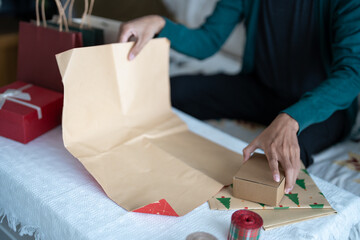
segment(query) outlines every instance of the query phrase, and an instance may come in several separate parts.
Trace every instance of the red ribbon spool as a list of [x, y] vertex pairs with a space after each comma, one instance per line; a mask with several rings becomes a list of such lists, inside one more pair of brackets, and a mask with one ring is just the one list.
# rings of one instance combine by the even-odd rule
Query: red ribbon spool
[[235, 212], [234, 212], [231, 219], [231, 224], [228, 236], [228, 240], [255, 240], [259, 239], [260, 235], [260, 231], [263, 224], [263, 221], [261, 217], [257, 213], [247, 210], [240, 210]]

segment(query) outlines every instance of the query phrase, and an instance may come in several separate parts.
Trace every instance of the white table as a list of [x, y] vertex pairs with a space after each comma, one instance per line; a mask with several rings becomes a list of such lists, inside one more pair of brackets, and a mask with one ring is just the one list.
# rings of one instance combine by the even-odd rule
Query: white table
[[[0, 215], [6, 214], [13, 223], [19, 222], [22, 226], [21, 233], [36, 233], [37, 239], [61, 240], [120, 239], [184, 239], [192, 232], [204, 231], [213, 234], [219, 239], [225, 239], [229, 228], [232, 211], [211, 211], [206, 203], [183, 217], [169, 217], [127, 212], [109, 199], [96, 182], [77, 160], [68, 153], [64, 147], [61, 136], [61, 127], [58, 127], [26, 145], [21, 144], [0, 136]], [[338, 188], [317, 178], [313, 178], [319, 187], [339, 214], [290, 225], [269, 231], [262, 231], [262, 239], [347, 239], [352, 226], [360, 221], [360, 198], [348, 192]], [[233, 150], [239, 152], [244, 148], [246, 144], [199, 121], [176, 111], [193, 131]]]

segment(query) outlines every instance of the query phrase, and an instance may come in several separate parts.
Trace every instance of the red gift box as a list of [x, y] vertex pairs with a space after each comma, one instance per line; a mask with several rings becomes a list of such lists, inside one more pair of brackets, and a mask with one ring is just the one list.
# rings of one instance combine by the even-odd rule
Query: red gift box
[[63, 94], [26, 83], [18, 81], [4, 87], [0, 88], [0, 135], [23, 143], [27, 143], [32, 140], [60, 124], [61, 120], [63, 100]]

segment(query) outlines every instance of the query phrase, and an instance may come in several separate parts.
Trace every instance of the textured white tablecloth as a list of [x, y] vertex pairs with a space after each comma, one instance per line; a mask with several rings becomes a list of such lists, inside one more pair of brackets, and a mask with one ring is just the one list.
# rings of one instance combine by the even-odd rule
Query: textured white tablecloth
[[[109, 199], [96, 182], [75, 158], [68, 153], [63, 146], [60, 126], [26, 145], [0, 137], [0, 215], [7, 215], [11, 226], [21, 223], [20, 233], [35, 234], [36, 239], [63, 240], [72, 240], [99, 239], [103, 240], [132, 239], [183, 239], [192, 232], [203, 231], [213, 234], [219, 239], [225, 239], [229, 228], [232, 211], [211, 211], [206, 203], [183, 217], [169, 217], [127, 212]], [[268, 231], [262, 232], [262, 239], [347, 239], [352, 226], [360, 221], [360, 198], [348, 192], [338, 188], [317, 178], [313, 178], [338, 213], [338, 214], [291, 225]], [[229, 136], [203, 123], [183, 114], [179, 113], [193, 131], [238, 152], [245, 146], [244, 142]]]

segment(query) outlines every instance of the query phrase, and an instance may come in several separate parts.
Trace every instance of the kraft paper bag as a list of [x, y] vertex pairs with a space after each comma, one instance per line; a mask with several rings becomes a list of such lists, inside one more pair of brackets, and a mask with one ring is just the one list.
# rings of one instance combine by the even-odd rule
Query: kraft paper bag
[[170, 44], [167, 39], [154, 39], [148, 43], [134, 61], [128, 61], [127, 56], [134, 43], [123, 43], [75, 49], [56, 55], [64, 86], [63, 135], [65, 147], [82, 163], [102, 187], [108, 196], [120, 206], [130, 211], [177, 216], [184, 215], [204, 203], [221, 190], [223, 186], [232, 184], [232, 178], [242, 164], [242, 156], [207, 140], [189, 131], [186, 125], [171, 111], [169, 84], [169, 52]]

